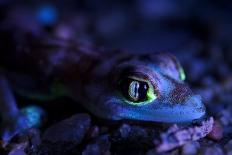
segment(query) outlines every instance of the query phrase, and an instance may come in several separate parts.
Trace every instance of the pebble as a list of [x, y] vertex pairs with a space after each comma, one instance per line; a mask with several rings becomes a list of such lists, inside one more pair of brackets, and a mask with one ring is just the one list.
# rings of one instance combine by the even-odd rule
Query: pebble
[[15, 150], [10, 151], [8, 155], [27, 155], [23, 150], [19, 149], [15, 149]]
[[59, 143], [68, 142], [77, 144], [81, 143], [81, 142], [89, 128], [91, 120], [90, 121], [90, 116], [86, 114], [77, 114], [56, 124], [47, 129], [43, 135], [42, 139], [43, 141], [47, 141], [53, 143]]
[[232, 116], [230, 110], [227, 109], [229, 108], [222, 110], [219, 114], [220, 116], [220, 120], [224, 126], [226, 126], [230, 124], [228, 123], [232, 123]]
[[193, 155], [197, 154], [198, 150], [199, 150], [200, 146], [199, 142], [195, 141], [191, 141], [193, 142], [190, 142], [186, 144], [183, 146], [181, 151], [183, 155]]
[[127, 124], [123, 124], [119, 129], [120, 133], [122, 138], [127, 138], [128, 137], [131, 130], [131, 127]]
[[217, 119], [216, 121], [215, 119], [212, 131], [208, 134], [208, 137], [214, 140], [218, 140], [222, 139], [223, 135], [223, 127], [221, 123], [221, 121], [220, 123]]
[[223, 150], [218, 146], [212, 146], [210, 147], [203, 148], [205, 147], [203, 147], [200, 153], [200, 155], [224, 155]]
[[[179, 155], [180, 154], [178, 149], [177, 149], [164, 153], [161, 154], [163, 155]], [[160, 155], [160, 153], [158, 153], [157, 154], [156, 149], [151, 149], [145, 154], [148, 155]]]
[[232, 138], [224, 147], [225, 151], [226, 151], [227, 155], [232, 155]]
[[15, 144], [11, 144], [8, 146], [10, 149], [10, 150], [8, 154], [9, 155], [26, 155], [25, 150], [28, 146], [30, 144], [27, 142], [22, 142], [20, 143]]
[[93, 126], [93, 128], [92, 126], [87, 134], [87, 138], [90, 139], [95, 138], [99, 136], [99, 131], [100, 133], [99, 128], [98, 126]]
[[104, 135], [102, 136], [101, 136], [98, 138], [93, 142], [87, 145], [85, 149], [82, 153], [82, 155], [108, 155], [112, 154], [110, 152], [110, 147], [111, 145], [109, 139], [109, 135]]
[[[127, 140], [130, 139], [144, 139], [148, 138], [148, 131], [144, 128], [140, 126], [136, 126], [132, 125], [131, 126], [127, 124], [123, 124], [116, 130], [115, 134], [122, 139], [126, 140], [127, 138]], [[149, 138], [153, 139], [150, 137], [149, 137]]]
[[37, 129], [32, 128], [24, 132], [23, 132], [17, 135], [6, 145], [5, 149], [10, 152], [9, 153], [9, 154], [16, 155], [24, 155], [26, 151], [30, 151], [31, 152], [36, 150], [40, 144], [41, 141], [40, 136], [40, 131]]

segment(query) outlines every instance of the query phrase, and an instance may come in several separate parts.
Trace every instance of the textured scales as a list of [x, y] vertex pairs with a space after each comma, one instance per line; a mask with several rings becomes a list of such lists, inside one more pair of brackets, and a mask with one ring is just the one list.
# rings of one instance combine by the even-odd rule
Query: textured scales
[[[5, 51], [1, 55], [0, 60], [0, 64], [12, 87], [21, 95], [38, 99], [52, 99], [57, 96], [64, 95], [72, 98], [82, 105], [92, 113], [99, 117], [112, 120], [131, 119], [135, 120], [159, 122], [176, 123], [189, 122], [202, 117], [205, 113], [205, 108], [199, 95], [194, 95], [184, 81], [185, 77], [183, 70], [176, 58], [170, 54], [164, 53], [145, 55], [133, 55], [119, 50], [111, 51], [91, 44], [73, 40], [65, 40], [45, 34], [39, 36], [28, 33], [7, 33], [6, 30], [2, 36], [4, 39], [0, 46], [1, 51]], [[157, 98], [150, 103], [138, 105], [128, 104], [122, 96], [118, 89], [118, 83], [120, 79], [131, 75], [141, 77], [149, 81], [154, 89], [155, 94], [151, 91], [149, 95], [153, 95]], [[5, 113], [4, 109], [0, 109], [0, 113]], [[4, 41], [11, 42], [11, 45], [4, 43]]]

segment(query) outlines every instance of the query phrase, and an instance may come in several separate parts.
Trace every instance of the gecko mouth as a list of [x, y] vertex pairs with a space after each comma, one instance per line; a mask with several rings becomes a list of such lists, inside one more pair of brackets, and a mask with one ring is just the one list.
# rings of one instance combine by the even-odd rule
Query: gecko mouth
[[166, 110], [166, 113], [168, 117], [169, 115], [170, 122], [191, 122], [195, 120], [201, 120], [205, 115], [206, 109], [203, 103], [202, 104], [201, 96], [197, 95], [193, 95], [186, 100], [184, 104], [177, 104], [169, 109]]
[[168, 104], [163, 104], [167, 106], [159, 106], [149, 105], [145, 106], [140, 109], [126, 109], [122, 114], [121, 112], [121, 117], [124, 119], [131, 119], [156, 122], [171, 123], [189, 123], [196, 120], [201, 120], [205, 115], [205, 107], [200, 98], [200, 96], [196, 95], [189, 97], [189, 99], [183, 104], [176, 104], [173, 106], [168, 106]]

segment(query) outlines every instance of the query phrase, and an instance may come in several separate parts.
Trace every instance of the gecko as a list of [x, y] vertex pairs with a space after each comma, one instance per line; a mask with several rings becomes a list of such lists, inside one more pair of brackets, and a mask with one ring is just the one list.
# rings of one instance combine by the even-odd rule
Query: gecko
[[[36, 34], [17, 30], [5, 31], [1, 34], [1, 41], [0, 48], [1, 52], [0, 63], [0, 115], [2, 127], [2, 139], [8, 139], [20, 129], [25, 129], [35, 125], [36, 121], [29, 121], [31, 116], [40, 116], [41, 110], [37, 108], [24, 109], [20, 110], [17, 106], [17, 102], [14, 98], [14, 92], [25, 97], [41, 100], [54, 99], [61, 96], [69, 97], [85, 108], [92, 114], [100, 118], [117, 121], [126, 119], [129, 120], [146, 121], [166, 123], [184, 123], [203, 118], [206, 112], [205, 107], [200, 96], [193, 93], [185, 81], [185, 74], [183, 69], [176, 57], [169, 53], [134, 54], [119, 50], [113, 50], [75, 39], [63, 39], [51, 34], [44, 33]], [[10, 127], [6, 129], [7, 124]]]

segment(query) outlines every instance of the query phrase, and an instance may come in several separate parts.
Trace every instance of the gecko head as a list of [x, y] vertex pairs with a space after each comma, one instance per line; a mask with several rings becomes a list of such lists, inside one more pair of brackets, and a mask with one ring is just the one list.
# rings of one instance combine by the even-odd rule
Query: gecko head
[[202, 118], [205, 114], [205, 107], [199, 95], [195, 95], [184, 81], [185, 77], [183, 69], [180, 65], [176, 58], [169, 54], [157, 54], [159, 55], [146, 56], [140, 56], [135, 59], [130, 59], [132, 60], [124, 62], [114, 68], [114, 74], [111, 79], [114, 81], [112, 92], [114, 93], [103, 99], [105, 100], [104, 108], [108, 113], [112, 119], [131, 119], [145, 121], [172, 123], [181, 123], [190, 122], [194, 120]]

